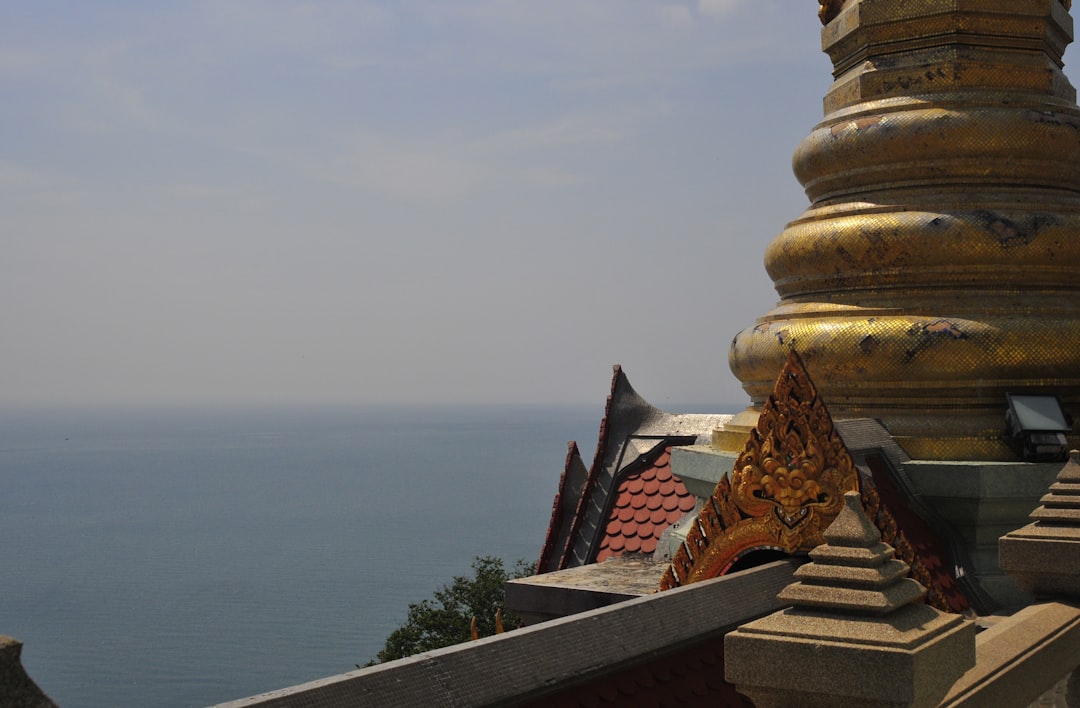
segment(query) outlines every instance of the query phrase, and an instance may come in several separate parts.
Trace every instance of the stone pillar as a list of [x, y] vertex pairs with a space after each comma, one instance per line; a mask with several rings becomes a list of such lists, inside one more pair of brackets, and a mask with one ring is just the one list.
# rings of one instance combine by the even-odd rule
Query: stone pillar
[[1033, 522], [1002, 537], [999, 542], [999, 565], [1020, 587], [1037, 596], [1063, 596], [1072, 600], [1080, 599], [1080, 452], [1072, 450], [1068, 461], [1060, 471], [1048, 494], [1042, 497], [1041, 504], [1030, 516]]
[[0, 635], [0, 704], [12, 708], [57, 708], [56, 704], [48, 698], [27, 674], [21, 663], [22, 643], [11, 637]]
[[760, 708], [862, 706], [935, 706], [957, 679], [975, 663], [975, 626], [958, 615], [945, 614], [919, 602], [926, 590], [916, 581], [907, 577], [908, 566], [895, 558], [893, 549], [881, 541], [880, 534], [866, 516], [857, 491], [845, 494], [845, 508], [825, 533], [826, 543], [809, 553], [813, 561], [795, 572], [799, 581], [782, 590], [778, 598], [794, 606], [742, 626], [725, 637], [725, 677]]
[[[1040, 598], [1058, 597], [1073, 603], [1080, 601], [1080, 451], [1072, 450], [1069, 459], [1059, 472], [1048, 493], [1041, 498], [1041, 504], [1030, 516], [1032, 523], [1005, 535], [999, 541], [999, 566], [1022, 588]], [[1070, 675], [1066, 690], [1066, 701], [1068, 706], [1080, 706], [1080, 676], [1077, 669]]]

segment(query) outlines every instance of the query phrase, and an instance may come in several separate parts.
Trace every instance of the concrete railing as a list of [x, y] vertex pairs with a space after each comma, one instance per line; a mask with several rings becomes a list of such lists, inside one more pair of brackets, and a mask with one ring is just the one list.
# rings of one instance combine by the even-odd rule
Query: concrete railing
[[[726, 638], [726, 676], [760, 708], [788, 706], [1018, 706], [1080, 706], [1080, 453], [1074, 451], [1032, 516], [1033, 522], [999, 539], [999, 566], [1038, 601], [975, 634], [973, 621], [961, 621], [954, 615], [948, 631], [934, 629], [943, 619], [925, 610], [912, 622], [914, 611], [900, 590], [896, 564], [852, 495], [847, 508], [825, 534], [827, 543], [811, 552], [814, 562], [796, 572], [798, 582], [781, 592], [794, 606], [738, 628]], [[802, 675], [775, 671], [777, 665], [802, 666]], [[868, 674], [857, 669], [871, 666], [877, 668]], [[825, 654], [842, 660], [823, 661]], [[962, 632], [956, 623], [969, 625]]]
[[366, 705], [385, 707], [506, 705], [538, 701], [566, 686], [585, 682], [676, 648], [718, 637], [747, 620], [773, 611], [782, 606], [776, 594], [790, 582], [798, 561], [786, 560], [662, 593], [650, 595], [598, 609], [372, 667], [223, 704], [217, 708], [283, 708], [323, 706]]
[[[1065, 676], [1070, 676], [1080, 663], [1080, 607], [1059, 601], [1033, 604], [976, 635], [976, 665], [956, 682], [941, 704], [950, 708], [974, 708], [988, 706], [1025, 706], [1034, 703]], [[1067, 706], [1079, 706], [1075, 680], [1070, 680], [1065, 698]]]

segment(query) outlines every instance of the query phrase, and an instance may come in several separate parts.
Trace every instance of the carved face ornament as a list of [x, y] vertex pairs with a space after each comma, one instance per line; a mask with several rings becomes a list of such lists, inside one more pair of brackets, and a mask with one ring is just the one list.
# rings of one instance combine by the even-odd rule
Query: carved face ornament
[[797, 353], [791, 350], [771, 396], [762, 408], [756, 428], [752, 430], [730, 474], [719, 481], [665, 575], [660, 587], [667, 588], [723, 574], [742, 554], [759, 549], [773, 549], [790, 553], [807, 552], [824, 542], [822, 533], [843, 507], [843, 493], [860, 488], [853, 462], [816, 391]]
[[813, 440], [804, 441], [794, 430], [788, 430], [783, 445], [779, 445], [772, 435], [768, 436], [761, 448], [760, 470], [752, 462], [743, 468], [743, 479], [750, 483], [743, 489], [757, 499], [776, 507], [776, 513], [787, 526], [792, 527], [805, 518], [811, 506], [826, 506], [829, 500], [819, 481], [823, 477], [835, 477], [836, 471], [827, 469], [824, 456]]

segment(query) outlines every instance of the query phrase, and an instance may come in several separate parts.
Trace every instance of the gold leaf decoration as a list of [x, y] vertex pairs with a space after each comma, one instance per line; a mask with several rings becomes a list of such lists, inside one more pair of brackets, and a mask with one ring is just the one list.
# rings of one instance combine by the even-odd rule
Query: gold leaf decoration
[[723, 575], [739, 558], [752, 551], [771, 549], [790, 553], [807, 552], [825, 541], [822, 533], [842, 509], [844, 492], [859, 490], [859, 478], [851, 458], [796, 351], [792, 350], [752, 432], [730, 475], [718, 483], [661, 580], [661, 590]]

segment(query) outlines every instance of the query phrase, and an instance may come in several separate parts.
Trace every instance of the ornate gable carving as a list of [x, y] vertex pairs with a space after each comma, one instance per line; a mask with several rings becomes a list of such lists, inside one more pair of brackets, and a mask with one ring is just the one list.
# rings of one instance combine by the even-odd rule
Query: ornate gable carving
[[851, 458], [797, 353], [792, 350], [762, 413], [730, 475], [719, 482], [661, 581], [661, 590], [723, 575], [735, 561], [750, 551], [772, 549], [788, 553], [807, 552], [824, 542], [823, 532], [842, 509], [844, 492], [859, 490], [859, 478]]

